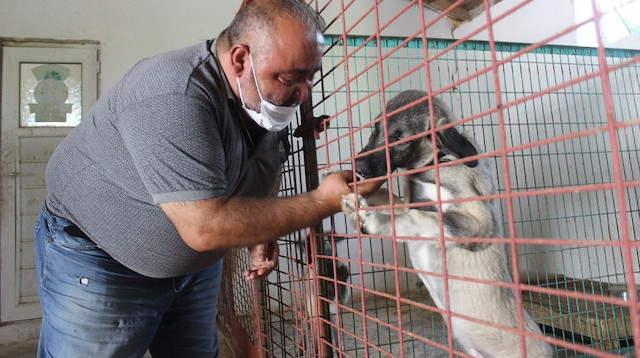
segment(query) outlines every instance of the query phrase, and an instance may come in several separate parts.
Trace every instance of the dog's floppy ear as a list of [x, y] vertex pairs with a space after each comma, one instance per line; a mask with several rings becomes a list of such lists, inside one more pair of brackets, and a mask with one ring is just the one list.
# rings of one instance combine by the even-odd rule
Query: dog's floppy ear
[[[478, 153], [475, 147], [466, 137], [459, 133], [456, 129], [452, 127], [438, 132], [437, 135], [438, 142], [442, 150], [447, 151], [461, 158], [477, 155]], [[472, 168], [477, 166], [478, 162], [477, 159], [463, 163]]]

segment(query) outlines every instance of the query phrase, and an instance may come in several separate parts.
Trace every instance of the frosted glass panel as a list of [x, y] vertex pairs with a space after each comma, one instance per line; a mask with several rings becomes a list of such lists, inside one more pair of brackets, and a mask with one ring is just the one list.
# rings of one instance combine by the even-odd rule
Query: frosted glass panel
[[82, 80], [82, 64], [20, 63], [20, 102], [21, 106], [20, 121], [20, 127], [74, 127], [80, 123], [82, 114], [81, 100]]

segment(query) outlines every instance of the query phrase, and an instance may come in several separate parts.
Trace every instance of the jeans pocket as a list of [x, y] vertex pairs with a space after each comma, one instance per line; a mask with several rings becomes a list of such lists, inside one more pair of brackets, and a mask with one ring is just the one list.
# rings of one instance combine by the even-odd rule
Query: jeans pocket
[[65, 228], [74, 227], [74, 225], [62, 219], [57, 219], [56, 225], [52, 226], [55, 228], [53, 229], [50, 236], [51, 241], [63, 247], [76, 250], [93, 250], [98, 249], [98, 246], [92, 241], [82, 234], [76, 233], [78, 231], [65, 229]]
[[99, 266], [101, 261], [109, 257], [105, 252], [92, 242], [83, 238], [73, 236], [66, 233], [62, 230], [56, 230], [53, 232], [47, 232], [46, 240], [41, 243], [44, 248], [41, 260], [42, 269], [41, 274], [41, 284], [42, 288], [52, 295], [62, 295], [66, 297], [82, 297], [86, 289], [84, 282], [86, 276], [90, 274], [94, 266]]
[[55, 235], [54, 240], [60, 245], [69, 248], [79, 250], [99, 250], [98, 246], [92, 241], [86, 238], [80, 236], [76, 236], [68, 233], [63, 230], [60, 235]]

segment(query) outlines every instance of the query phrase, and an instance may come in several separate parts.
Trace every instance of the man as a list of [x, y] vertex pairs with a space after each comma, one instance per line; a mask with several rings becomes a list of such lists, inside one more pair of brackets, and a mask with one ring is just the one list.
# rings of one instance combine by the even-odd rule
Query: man
[[[223, 254], [231, 247], [249, 247], [253, 265], [244, 273], [249, 280], [265, 276], [274, 269], [278, 255], [276, 238], [314, 224], [340, 210], [340, 197], [350, 191], [351, 172], [337, 172], [326, 177], [317, 189], [297, 196], [282, 198], [268, 197], [275, 190], [279, 172], [278, 131], [286, 127], [310, 89], [314, 73], [321, 67], [323, 21], [300, 0], [254, 0], [247, 3], [217, 40], [166, 53], [141, 61], [100, 98], [89, 114], [55, 151], [46, 170], [47, 199], [35, 227], [37, 272], [43, 316], [38, 357], [141, 357], [148, 348], [154, 357], [212, 357], [218, 354], [215, 320]], [[380, 184], [360, 185], [360, 193], [373, 192]]]

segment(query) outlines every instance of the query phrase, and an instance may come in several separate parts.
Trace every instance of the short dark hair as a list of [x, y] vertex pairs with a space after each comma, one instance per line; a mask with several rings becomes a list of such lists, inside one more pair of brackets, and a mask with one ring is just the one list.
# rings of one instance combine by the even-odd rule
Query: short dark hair
[[322, 32], [326, 26], [323, 18], [308, 5], [300, 0], [249, 0], [240, 10], [236, 15], [227, 29], [228, 42], [230, 46], [246, 41], [245, 36], [257, 34], [269, 34], [273, 32], [277, 18], [285, 18], [297, 20], [304, 25], [309, 31], [318, 32]]

